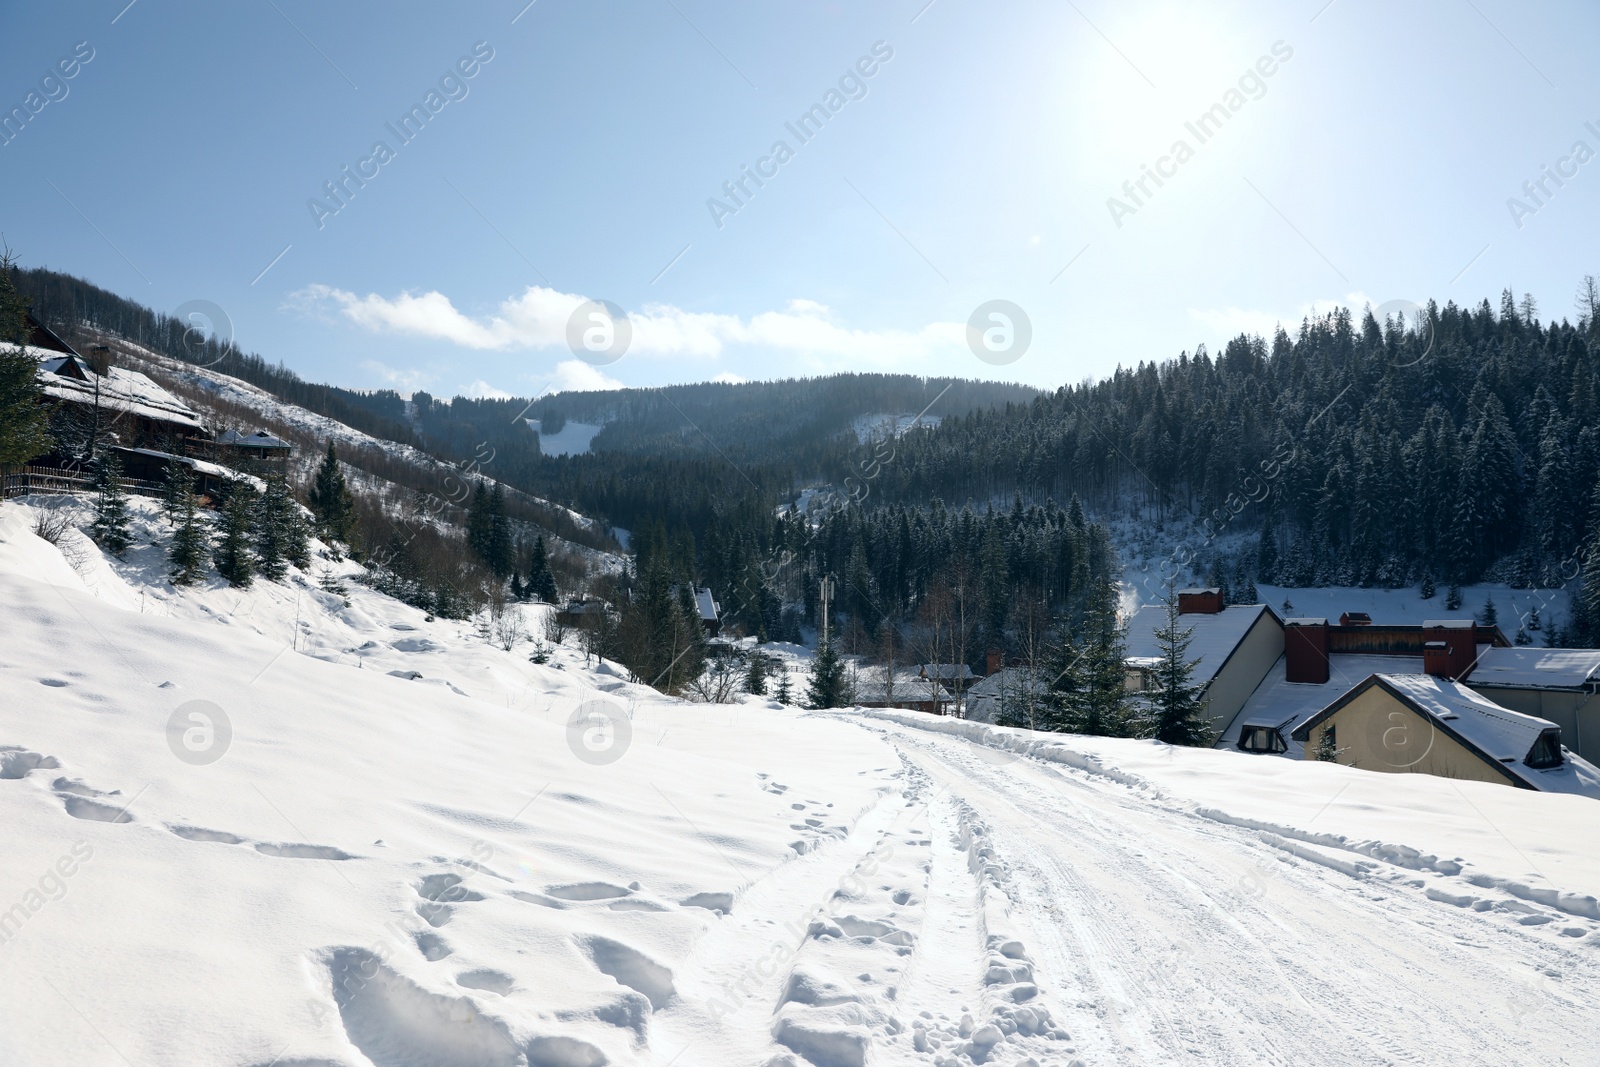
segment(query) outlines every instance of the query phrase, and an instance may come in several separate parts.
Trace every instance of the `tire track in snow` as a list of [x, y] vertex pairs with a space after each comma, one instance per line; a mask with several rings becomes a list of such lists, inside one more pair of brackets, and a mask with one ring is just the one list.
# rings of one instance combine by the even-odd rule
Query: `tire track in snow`
[[1036, 951], [1058, 989], [1077, 991], [1085, 1017], [1067, 1019], [1089, 1059], [1123, 1063], [1212, 1062], [1234, 1064], [1353, 1064], [1435, 1062], [1454, 1046], [1460, 1062], [1559, 1062], [1570, 1041], [1561, 1037], [1536, 1056], [1521, 1025], [1505, 1016], [1506, 988], [1543, 970], [1569, 976], [1555, 988], [1529, 992], [1543, 1030], [1589, 1040], [1600, 1037], [1593, 1019], [1559, 991], [1594, 982], [1594, 962], [1536, 939], [1499, 928], [1490, 953], [1471, 946], [1490, 932], [1474, 913], [1444, 912], [1434, 903], [1291, 858], [1243, 831], [1158, 805], [1118, 788], [1024, 758], [1001, 769], [977, 759], [964, 740], [895, 729], [889, 736], [905, 752], [986, 814], [1015, 881], [1032, 889]]

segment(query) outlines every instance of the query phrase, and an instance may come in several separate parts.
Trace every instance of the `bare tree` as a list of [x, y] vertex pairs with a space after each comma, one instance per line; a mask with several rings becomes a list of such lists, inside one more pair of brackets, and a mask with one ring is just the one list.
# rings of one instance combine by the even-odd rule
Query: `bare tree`
[[714, 704], [732, 703], [734, 698], [742, 689], [744, 671], [739, 661], [731, 656], [710, 659], [699, 677], [685, 686], [685, 691], [691, 700]]
[[551, 644], [558, 645], [563, 643], [569, 631], [568, 626], [560, 620], [560, 610], [548, 610], [544, 613], [543, 628], [543, 635], [545, 640]]

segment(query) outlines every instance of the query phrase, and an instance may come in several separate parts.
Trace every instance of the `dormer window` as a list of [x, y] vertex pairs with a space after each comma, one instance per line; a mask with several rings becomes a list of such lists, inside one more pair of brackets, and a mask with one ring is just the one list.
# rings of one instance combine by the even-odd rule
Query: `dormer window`
[[1244, 726], [1237, 746], [1243, 751], [1262, 753], [1282, 753], [1287, 751], [1286, 743], [1277, 730], [1269, 726]]
[[1546, 729], [1540, 734], [1524, 761], [1530, 768], [1541, 769], [1559, 766], [1563, 761], [1560, 730], [1556, 729]]

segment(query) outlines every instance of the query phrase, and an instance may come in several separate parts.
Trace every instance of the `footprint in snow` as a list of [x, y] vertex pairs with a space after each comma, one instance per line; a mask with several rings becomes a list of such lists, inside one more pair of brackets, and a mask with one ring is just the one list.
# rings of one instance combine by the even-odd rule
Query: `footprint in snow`
[[0, 746], [0, 779], [14, 780], [23, 778], [32, 771], [38, 769], [59, 769], [60, 763], [52, 756], [43, 755], [17, 746]]

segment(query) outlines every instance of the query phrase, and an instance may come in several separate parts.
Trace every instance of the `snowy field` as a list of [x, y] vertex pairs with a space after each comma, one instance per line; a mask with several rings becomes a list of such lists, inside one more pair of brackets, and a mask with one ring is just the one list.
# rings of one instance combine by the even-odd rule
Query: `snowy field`
[[555, 434], [545, 434], [540, 427], [539, 420], [529, 419], [527, 424], [538, 434], [541, 452], [546, 455], [579, 455], [588, 453], [593, 439], [603, 427], [596, 424], [587, 424], [569, 421]]
[[[149, 544], [117, 563], [70, 535], [60, 549], [33, 536], [29, 507], [0, 503], [0, 1064], [234, 1067], [764, 1067], [1168, 1065], [1593, 1064], [1600, 1061], [1600, 802], [1493, 786], [1139, 742], [1029, 734], [904, 713], [803, 712], [753, 698], [734, 706], [682, 705], [560, 647], [544, 665], [355, 585], [342, 598], [295, 572], [286, 584], [172, 590]], [[142, 507], [139, 534], [161, 540], [161, 523]]]

